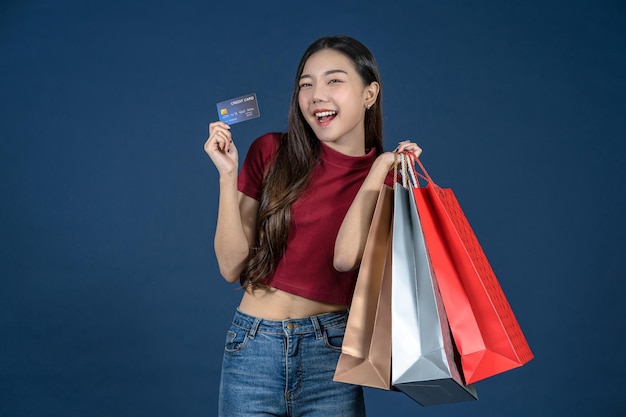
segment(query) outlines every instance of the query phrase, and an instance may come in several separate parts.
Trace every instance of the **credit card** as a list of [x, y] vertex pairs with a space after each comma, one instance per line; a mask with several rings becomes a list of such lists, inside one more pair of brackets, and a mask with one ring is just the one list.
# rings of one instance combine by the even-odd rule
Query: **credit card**
[[219, 120], [224, 122], [230, 125], [242, 122], [248, 120], [260, 117], [260, 114], [256, 94], [249, 94], [218, 103], [217, 108]]

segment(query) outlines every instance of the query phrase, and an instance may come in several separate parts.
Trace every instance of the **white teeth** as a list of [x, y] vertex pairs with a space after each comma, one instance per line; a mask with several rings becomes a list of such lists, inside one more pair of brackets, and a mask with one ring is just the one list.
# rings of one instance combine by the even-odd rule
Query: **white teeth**
[[324, 117], [334, 115], [338, 112], [335, 111], [326, 111], [322, 112], [319, 112], [315, 113], [316, 117], [321, 118], [319, 117]]

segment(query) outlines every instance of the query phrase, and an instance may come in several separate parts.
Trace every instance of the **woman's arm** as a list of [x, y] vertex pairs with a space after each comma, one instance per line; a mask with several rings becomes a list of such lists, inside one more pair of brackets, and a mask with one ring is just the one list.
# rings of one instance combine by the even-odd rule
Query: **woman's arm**
[[238, 155], [236, 147], [232, 141], [231, 133], [227, 124], [220, 122], [210, 124], [210, 133], [209, 138], [205, 144], [205, 150], [214, 163], [220, 174], [220, 184], [218, 214], [214, 243], [215, 251], [220, 271], [225, 280], [229, 282], [236, 282], [244, 265], [255, 237], [257, 216], [259, 204], [256, 200], [243, 194], [237, 190], [238, 166]]
[[229, 282], [237, 281], [248, 257], [250, 249], [256, 236], [256, 222], [259, 206], [259, 202], [237, 190], [235, 177], [233, 186], [230, 179], [220, 179], [220, 196], [217, 221], [214, 242], [214, 247], [221, 275]]
[[[390, 152], [385, 152], [376, 159], [344, 218], [336, 239], [334, 253], [334, 267], [339, 271], [349, 271], [358, 268], [360, 264], [379, 192], [384, 182], [388, 172], [393, 167], [394, 159], [394, 153]], [[415, 144], [408, 142], [401, 142], [394, 152], [411, 152], [417, 157], [421, 154], [421, 149]]]
[[339, 271], [348, 271], [356, 269], [360, 263], [378, 195], [389, 170], [393, 164], [393, 153], [387, 152], [382, 154], [376, 159], [350, 207], [342, 223], [336, 239], [334, 253], [334, 267]]

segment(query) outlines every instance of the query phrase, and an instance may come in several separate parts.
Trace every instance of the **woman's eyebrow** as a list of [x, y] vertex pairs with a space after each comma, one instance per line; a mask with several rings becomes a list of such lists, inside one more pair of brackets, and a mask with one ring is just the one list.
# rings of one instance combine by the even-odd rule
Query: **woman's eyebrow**
[[[323, 73], [324, 76], [326, 76], [330, 75], [334, 73], [341, 73], [348, 74], [345, 70], [339, 69], [332, 69]], [[300, 79], [307, 78], [312, 78], [312, 76], [308, 74], [302, 74], [300, 77]]]

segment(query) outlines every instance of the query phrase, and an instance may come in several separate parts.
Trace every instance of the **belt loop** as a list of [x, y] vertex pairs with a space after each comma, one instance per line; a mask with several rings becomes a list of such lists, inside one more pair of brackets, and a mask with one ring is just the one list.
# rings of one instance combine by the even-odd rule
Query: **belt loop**
[[255, 319], [251, 327], [250, 326], [249, 337], [253, 340], [255, 336], [261, 323], [262, 318], [255, 318]]
[[316, 339], [322, 339], [323, 334], [322, 331], [322, 327], [318, 317], [316, 316], [311, 316], [310, 318], [315, 330]]

